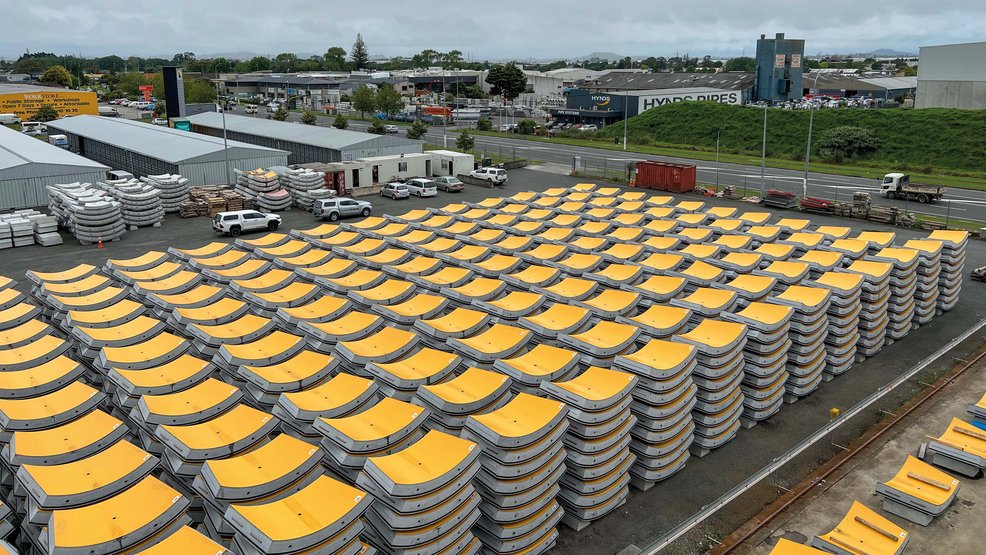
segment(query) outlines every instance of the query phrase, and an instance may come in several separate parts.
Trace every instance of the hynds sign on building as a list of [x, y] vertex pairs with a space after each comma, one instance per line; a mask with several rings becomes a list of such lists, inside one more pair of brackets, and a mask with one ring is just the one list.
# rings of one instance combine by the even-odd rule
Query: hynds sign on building
[[87, 115], [98, 115], [97, 93], [68, 90], [64, 91], [30, 91], [7, 93], [0, 93], [0, 113], [14, 113], [23, 120], [30, 120], [43, 105], [51, 105], [60, 116]]
[[736, 105], [742, 104], [742, 92], [738, 90], [714, 90], [698, 92], [687, 92], [670, 90], [666, 92], [649, 94], [641, 94], [637, 96], [638, 102], [638, 114], [653, 108], [669, 104], [686, 101], [708, 101]]

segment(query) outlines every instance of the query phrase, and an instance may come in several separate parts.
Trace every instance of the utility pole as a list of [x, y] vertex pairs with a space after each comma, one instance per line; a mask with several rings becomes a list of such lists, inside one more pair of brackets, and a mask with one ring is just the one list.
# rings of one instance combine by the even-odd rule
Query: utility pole
[[[227, 184], [232, 184], [232, 174], [229, 157], [227, 132], [225, 115], [226, 111], [225, 108], [221, 108], [223, 131], [224, 154]], [[219, 85], [219, 80], [216, 84], [217, 88], [217, 102], [218, 100], [220, 90]]]
[[[810, 114], [807, 143], [805, 158], [805, 163], [803, 183], [803, 197], [807, 197], [807, 189], [809, 169], [810, 154], [811, 148], [813, 124], [813, 118], [815, 110], [814, 102], [812, 101], [809, 106]], [[809, 92], [813, 89], [817, 89], [817, 81], [821, 74], [819, 72], [814, 79], [812, 87]]]

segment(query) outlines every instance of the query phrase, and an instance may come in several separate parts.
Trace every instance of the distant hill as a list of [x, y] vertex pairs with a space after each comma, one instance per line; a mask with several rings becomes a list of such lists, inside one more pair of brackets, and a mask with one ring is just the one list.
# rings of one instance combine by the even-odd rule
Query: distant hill
[[[817, 112], [814, 118], [813, 151], [827, 131], [838, 126], [859, 126], [871, 130], [881, 142], [879, 149], [864, 160], [893, 165], [903, 171], [931, 172], [928, 168], [957, 171], [966, 170], [982, 171], [986, 164], [986, 149], [982, 148], [982, 129], [986, 127], [986, 110], [928, 109], [825, 109]], [[702, 102], [680, 102], [649, 110], [627, 121], [628, 137], [637, 144], [715, 149], [716, 128], [727, 122], [721, 136], [722, 150], [736, 154], [747, 153], [759, 156], [761, 147], [762, 109]], [[769, 155], [803, 160], [806, 143], [809, 114], [806, 110], [778, 110], [769, 110], [767, 147]], [[622, 137], [623, 125], [614, 125], [599, 131], [597, 137]]]

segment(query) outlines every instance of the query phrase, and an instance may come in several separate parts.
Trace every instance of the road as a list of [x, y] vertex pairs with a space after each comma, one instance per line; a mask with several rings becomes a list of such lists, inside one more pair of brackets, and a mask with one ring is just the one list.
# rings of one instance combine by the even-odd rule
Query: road
[[[601, 168], [605, 162], [610, 171], [627, 163], [642, 160], [655, 160], [698, 165], [698, 182], [711, 184], [718, 183], [721, 188], [730, 184], [751, 195], [758, 195], [761, 187], [761, 171], [759, 158], [751, 158], [748, 164], [720, 164], [717, 172], [714, 162], [609, 150], [532, 141], [517, 138], [474, 135], [476, 151], [509, 155], [572, 167], [576, 157], [592, 168]], [[944, 201], [928, 204], [887, 199], [879, 195], [879, 183], [877, 179], [841, 176], [814, 172], [809, 172], [806, 195], [829, 200], [850, 201], [854, 192], [869, 192], [874, 204], [901, 208], [918, 214], [986, 223], [986, 191], [951, 189], [947, 191]], [[765, 168], [763, 180], [765, 189], [778, 189], [803, 193], [804, 171]], [[453, 146], [458, 132], [457, 128], [431, 127], [424, 138], [430, 145]], [[360, 121], [350, 121], [350, 130], [365, 130], [370, 124]], [[334, 116], [319, 116], [318, 125], [331, 126]], [[300, 115], [292, 112], [288, 121], [299, 121]], [[245, 115], [244, 108], [236, 108], [230, 112]], [[266, 109], [262, 107], [256, 117], [266, 117]]]

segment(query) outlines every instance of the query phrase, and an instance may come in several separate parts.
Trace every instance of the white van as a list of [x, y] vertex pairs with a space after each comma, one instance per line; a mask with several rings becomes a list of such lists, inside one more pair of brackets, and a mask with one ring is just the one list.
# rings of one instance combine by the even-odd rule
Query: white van
[[28, 135], [33, 136], [38, 136], [47, 133], [47, 128], [45, 124], [41, 122], [21, 122], [21, 132]]
[[69, 149], [69, 144], [67, 136], [63, 134], [56, 134], [54, 135], [49, 135], [48, 140], [49, 144], [65, 149]]
[[16, 114], [10, 113], [0, 114], [0, 124], [7, 125], [20, 124], [21, 120]]

